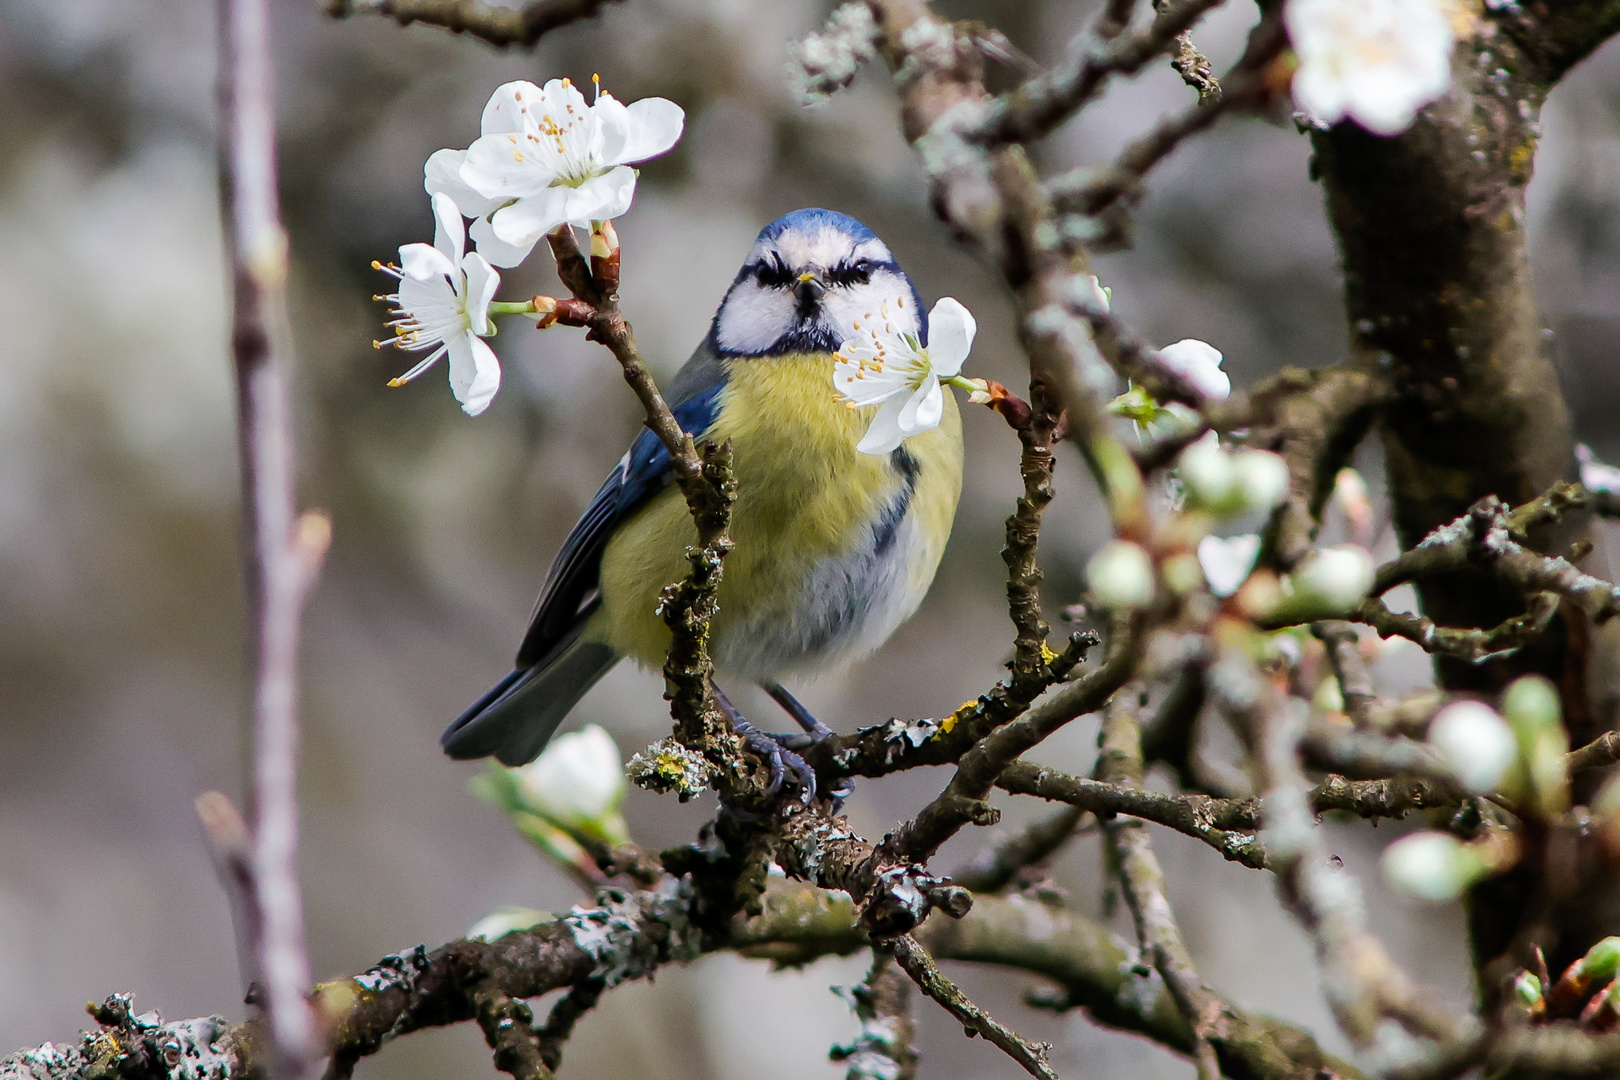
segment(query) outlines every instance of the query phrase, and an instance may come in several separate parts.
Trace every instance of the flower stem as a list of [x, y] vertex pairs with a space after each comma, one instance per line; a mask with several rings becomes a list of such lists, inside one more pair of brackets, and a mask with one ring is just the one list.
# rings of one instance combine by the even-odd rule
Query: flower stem
[[533, 300], [511, 302], [493, 301], [489, 304], [488, 312], [491, 316], [500, 315], [537, 315]]

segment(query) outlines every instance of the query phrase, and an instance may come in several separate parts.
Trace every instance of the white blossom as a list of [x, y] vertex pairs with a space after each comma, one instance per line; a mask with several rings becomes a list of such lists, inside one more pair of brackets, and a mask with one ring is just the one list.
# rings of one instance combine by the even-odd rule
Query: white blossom
[[1145, 549], [1131, 541], [1113, 540], [1101, 547], [1088, 562], [1086, 570], [1087, 587], [1092, 597], [1101, 607], [1112, 610], [1131, 609], [1146, 607], [1152, 602], [1155, 590], [1155, 573], [1151, 557]]
[[1207, 536], [1200, 541], [1197, 550], [1198, 562], [1212, 593], [1218, 597], [1228, 597], [1235, 593], [1249, 575], [1255, 565], [1261, 546], [1261, 538], [1256, 534], [1249, 533], [1226, 538]]
[[1463, 785], [1473, 794], [1486, 794], [1497, 788], [1518, 756], [1518, 745], [1512, 729], [1495, 710], [1480, 702], [1464, 700], [1454, 703], [1441, 710], [1430, 723], [1427, 739]]
[[1393, 136], [1409, 127], [1419, 109], [1444, 95], [1450, 83], [1454, 31], [1440, 0], [1289, 0], [1284, 9], [1285, 22], [1299, 65], [1292, 82], [1295, 102], [1316, 120], [1329, 125], [1348, 116], [1376, 135]]
[[1290, 580], [1300, 600], [1326, 612], [1346, 613], [1366, 596], [1373, 583], [1375, 571], [1370, 554], [1358, 545], [1346, 544], [1321, 549], [1291, 576]]
[[447, 149], [432, 154], [425, 167], [426, 190], [451, 194], [467, 214], [478, 219], [471, 230], [473, 238], [495, 266], [515, 266], [523, 260], [542, 236], [563, 224], [612, 219], [628, 211], [635, 189], [636, 171], [629, 166], [666, 153], [680, 137], [684, 123], [684, 110], [664, 98], [647, 98], [625, 105], [606, 92], [590, 103], [568, 79], [548, 81], [543, 88], [522, 80], [499, 86], [484, 110], [480, 136], [466, 151]]
[[937, 427], [943, 418], [944, 403], [941, 380], [957, 376], [970, 351], [977, 325], [968, 309], [951, 297], [940, 298], [928, 315], [929, 345], [923, 346], [915, 335], [896, 331], [889, 320], [888, 301], [876, 312], [869, 312], [853, 324], [852, 331], [836, 355], [833, 378], [837, 398], [851, 408], [879, 405], [865, 436], [856, 445], [860, 452], [878, 455], [891, 453], [905, 438]]
[[1407, 836], [1390, 845], [1384, 852], [1381, 863], [1386, 881], [1396, 890], [1427, 901], [1441, 903], [1457, 899], [1472, 884], [1483, 876], [1486, 870], [1477, 854], [1451, 834], [1434, 831], [1421, 831]]
[[389, 383], [396, 387], [416, 378], [447, 354], [452, 392], [469, 416], [484, 412], [500, 385], [501, 373], [497, 357], [481, 337], [494, 333], [488, 310], [499, 283], [499, 275], [479, 252], [464, 252], [466, 236], [460, 209], [450, 196], [440, 192], [431, 198], [436, 223], [434, 244], [413, 243], [399, 248], [400, 266], [373, 265], [398, 279], [398, 292], [376, 297], [391, 304], [393, 340], [373, 343], [379, 348], [385, 344], [413, 352], [431, 350], [428, 356]]
[[1206, 396], [1218, 400], [1223, 400], [1230, 395], [1231, 385], [1229, 376], [1221, 369], [1223, 354], [1208, 343], [1195, 339], [1183, 339], [1158, 350], [1158, 356], [1166, 366], [1189, 381]]
[[539, 816], [569, 831], [581, 831], [614, 844], [629, 839], [619, 810], [627, 789], [621, 754], [612, 737], [598, 725], [590, 724], [575, 732], [556, 737], [536, 761], [515, 770], [527, 808]]

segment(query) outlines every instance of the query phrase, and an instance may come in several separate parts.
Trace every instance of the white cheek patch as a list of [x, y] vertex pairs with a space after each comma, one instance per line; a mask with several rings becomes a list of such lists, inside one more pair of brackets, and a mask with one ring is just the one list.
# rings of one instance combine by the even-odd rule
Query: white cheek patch
[[752, 279], [746, 279], [736, 285], [723, 303], [716, 326], [716, 342], [722, 351], [741, 354], [760, 354], [766, 352], [794, 327], [796, 300], [790, 291], [763, 287]]

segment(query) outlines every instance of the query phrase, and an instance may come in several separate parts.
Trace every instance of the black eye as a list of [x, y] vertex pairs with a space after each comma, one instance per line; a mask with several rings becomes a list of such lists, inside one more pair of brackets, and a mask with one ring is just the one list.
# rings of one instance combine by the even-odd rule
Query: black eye
[[873, 266], [870, 260], [860, 259], [853, 263], [842, 263], [828, 273], [829, 280], [835, 285], [845, 287], [868, 284], [870, 280]]
[[791, 286], [793, 277], [789, 270], [779, 261], [769, 260], [763, 260], [756, 265], [755, 270], [756, 277], [760, 285], [769, 288], [786, 288]]

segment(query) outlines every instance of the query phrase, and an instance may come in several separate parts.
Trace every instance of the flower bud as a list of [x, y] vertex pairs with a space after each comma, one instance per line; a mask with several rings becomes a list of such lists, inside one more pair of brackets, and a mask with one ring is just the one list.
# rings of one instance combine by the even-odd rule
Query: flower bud
[[1217, 437], [1212, 431], [1190, 445], [1181, 454], [1177, 464], [1177, 474], [1191, 502], [1219, 513], [1230, 512], [1241, 499], [1237, 473], [1233, 466], [1232, 456], [1222, 450]]
[[1354, 545], [1341, 545], [1320, 550], [1284, 580], [1277, 605], [1264, 616], [1290, 623], [1301, 623], [1331, 618], [1339, 618], [1349, 613], [1367, 594], [1373, 582], [1374, 570], [1371, 558], [1364, 548]]
[[1580, 962], [1579, 975], [1592, 982], [1599, 982], [1611, 979], [1620, 971], [1620, 937], [1611, 936], [1601, 940], [1590, 948]]
[[628, 842], [629, 835], [620, 811], [627, 787], [620, 752], [608, 732], [592, 723], [577, 731], [555, 738], [539, 758], [515, 771], [525, 808], [558, 827], [612, 845]]
[[1458, 898], [1487, 872], [1479, 856], [1460, 840], [1450, 834], [1433, 831], [1421, 831], [1403, 838], [1390, 845], [1384, 852], [1381, 863], [1386, 881], [1397, 890], [1417, 898], [1437, 903], [1449, 902]]
[[1512, 683], [1503, 694], [1503, 716], [1516, 737], [1532, 804], [1544, 815], [1560, 814], [1569, 807], [1567, 775], [1564, 759], [1569, 750], [1567, 734], [1562, 725], [1561, 707], [1557, 691], [1551, 682], [1539, 676], [1525, 676]]
[[1185, 378], [1207, 397], [1221, 401], [1230, 395], [1231, 385], [1229, 376], [1221, 369], [1223, 354], [1208, 343], [1195, 339], [1184, 339], [1160, 349], [1158, 355], [1165, 366]]
[[1513, 992], [1516, 998], [1523, 1004], [1532, 1009], [1541, 1004], [1543, 996], [1541, 981], [1534, 973], [1523, 971], [1515, 979], [1513, 985]]
[[1495, 791], [1518, 756], [1518, 746], [1512, 730], [1496, 711], [1478, 701], [1460, 701], [1443, 708], [1430, 723], [1428, 740], [1467, 790], [1476, 795]]
[[1086, 573], [1089, 591], [1097, 604], [1112, 611], [1146, 607], [1152, 602], [1155, 589], [1155, 574], [1152, 559], [1142, 547], [1129, 541], [1115, 540], [1106, 544], [1096, 552], [1088, 563]]
[[1287, 494], [1289, 477], [1286, 462], [1278, 455], [1267, 451], [1244, 449], [1234, 454], [1233, 466], [1236, 476], [1236, 484], [1245, 509], [1253, 511], [1269, 511]]

